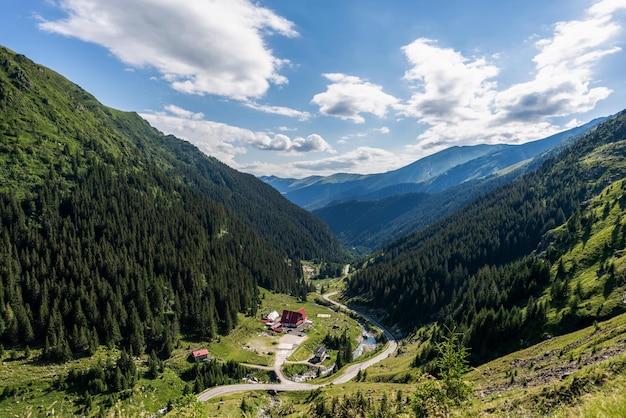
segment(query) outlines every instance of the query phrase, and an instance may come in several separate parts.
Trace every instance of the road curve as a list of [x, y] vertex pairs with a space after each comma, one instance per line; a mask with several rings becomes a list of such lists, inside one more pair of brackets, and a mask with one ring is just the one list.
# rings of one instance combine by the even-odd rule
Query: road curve
[[390, 356], [397, 348], [397, 342], [394, 336], [378, 322], [365, 314], [355, 311], [342, 304], [330, 299], [330, 297], [339, 292], [333, 292], [323, 295], [323, 298], [327, 301], [332, 303], [349, 312], [355, 312], [380, 329], [381, 329], [385, 336], [388, 340], [388, 344], [387, 348], [376, 356], [362, 363], [354, 364], [348, 366], [343, 374], [332, 382], [334, 384], [338, 384], [345, 383], [355, 378], [359, 371], [359, 370], [363, 370], [377, 363]]
[[[331, 383], [321, 384], [312, 384], [293, 382], [286, 379], [280, 369], [282, 362], [277, 356], [274, 369], [282, 383], [276, 384], [267, 383], [263, 384], [239, 384], [215, 387], [204, 392], [197, 396], [197, 400], [202, 402], [220, 396], [241, 392], [262, 390], [266, 391], [273, 390], [278, 392], [283, 391], [307, 391], [316, 389], [331, 384], [340, 384], [345, 383], [355, 378], [359, 371], [367, 368], [379, 362], [388, 357], [397, 349], [397, 342], [394, 336], [385, 328], [376, 321], [366, 315], [356, 312], [360, 315], [377, 327], [381, 329], [388, 341], [388, 347], [376, 356], [362, 363], [354, 364], [348, 366], [342, 375], [335, 379]], [[334, 292], [323, 295], [323, 299], [347, 311], [357, 312], [345, 306], [328, 298], [339, 292]]]

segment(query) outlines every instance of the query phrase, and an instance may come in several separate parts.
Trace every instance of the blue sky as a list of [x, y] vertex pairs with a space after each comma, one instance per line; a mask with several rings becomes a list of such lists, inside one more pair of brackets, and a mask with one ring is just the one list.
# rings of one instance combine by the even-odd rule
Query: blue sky
[[60, 73], [95, 95], [102, 103], [118, 109], [136, 111], [161, 131], [181, 137], [236, 169], [258, 175], [297, 177], [345, 172], [366, 174], [393, 170], [449, 146], [485, 143], [523, 143], [626, 109], [626, 52], [626, 0], [531, 0], [523, 1], [460, 0], [424, 1], [388, 0], [187, 0], [7, 0], [0, 7], [0, 43]]

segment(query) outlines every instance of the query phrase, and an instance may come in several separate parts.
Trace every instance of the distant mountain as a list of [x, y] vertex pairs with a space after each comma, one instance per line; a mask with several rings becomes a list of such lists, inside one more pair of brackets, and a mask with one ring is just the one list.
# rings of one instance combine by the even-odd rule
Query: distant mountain
[[415, 186], [429, 180], [462, 163], [483, 155], [500, 146], [481, 145], [472, 147], [453, 147], [422, 159], [408, 166], [387, 173], [366, 175], [340, 173], [325, 177], [315, 176], [302, 179], [283, 179], [276, 177], [259, 177], [264, 181], [277, 189], [286, 197], [293, 202], [306, 209], [313, 210], [334, 203], [355, 199], [386, 189], [388, 197], [393, 189], [399, 186], [404, 187], [403, 192], [416, 191], [423, 186]]
[[[344, 244], [359, 253], [367, 253], [377, 249], [399, 237], [418, 230], [442, 218], [463, 206], [479, 195], [499, 186], [536, 167], [544, 160], [555, 153], [564, 146], [595, 127], [602, 119], [597, 119], [581, 127], [552, 136], [543, 140], [520, 145], [502, 145], [490, 147], [488, 153], [454, 166], [428, 181], [417, 183], [402, 183], [365, 194], [356, 199], [328, 205], [312, 211], [316, 216], [325, 221]], [[420, 161], [402, 169], [424, 164]], [[389, 212], [381, 215], [382, 208], [389, 208]]]
[[[626, 110], [598, 124], [596, 128], [544, 161], [535, 169], [479, 197], [460, 210], [420, 231], [400, 238], [352, 266], [360, 270], [349, 280], [348, 291], [354, 301], [378, 310], [392, 324], [402, 324], [406, 331], [434, 323], [457, 330], [471, 350], [473, 361], [478, 363], [538, 341], [548, 335], [567, 332], [589, 325], [594, 321], [609, 318], [626, 310], [622, 300], [626, 278]], [[426, 349], [416, 356], [415, 364], [426, 362], [434, 351]]]
[[596, 125], [603, 119], [597, 119], [582, 126], [539, 140], [519, 145], [493, 145], [455, 146], [423, 158], [407, 166], [389, 172], [369, 175], [348, 174], [340, 173], [325, 177], [315, 176], [299, 179], [286, 179], [273, 176], [259, 177], [265, 182], [273, 186], [291, 201], [308, 210], [314, 210], [352, 200], [374, 200], [399, 194], [420, 192], [437, 193], [462, 184], [470, 180], [481, 179], [505, 173], [519, 164], [541, 154]]
[[314, 215], [326, 222], [340, 240], [357, 254], [367, 254], [377, 250], [394, 240], [423, 228], [459, 209], [479, 195], [510, 180], [514, 175], [496, 177], [489, 180], [472, 180], [437, 194], [418, 192], [401, 193], [375, 200], [353, 200], [324, 207], [313, 211]]
[[344, 260], [345, 252], [326, 225], [309, 213], [286, 200], [276, 190], [252, 176], [238, 172], [205, 155], [188, 142], [160, 133], [137, 115], [105, 107], [90, 94], [53, 71], [0, 46], [0, 343], [6, 347], [27, 345], [43, 347], [43, 361], [64, 361], [76, 354], [92, 353], [100, 343], [120, 347], [137, 354], [154, 350], [163, 358], [168, 357], [176, 334], [182, 332], [194, 338], [210, 339], [229, 332], [237, 322], [239, 312], [255, 315], [260, 286], [303, 297], [309, 289], [302, 277], [300, 259]]

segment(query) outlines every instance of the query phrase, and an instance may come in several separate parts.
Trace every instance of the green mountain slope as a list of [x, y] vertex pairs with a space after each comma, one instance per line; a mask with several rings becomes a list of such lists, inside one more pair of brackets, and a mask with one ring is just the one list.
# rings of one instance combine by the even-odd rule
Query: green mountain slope
[[[539, 339], [547, 332], [563, 332], [622, 311], [624, 306], [614, 304], [625, 284], [616, 279], [614, 285], [606, 285], [606, 294], [597, 295], [608, 279], [603, 269], [597, 269], [593, 286], [578, 273], [581, 261], [573, 271], [577, 280], [570, 278], [566, 285], [553, 266], [562, 257], [566, 257], [566, 247], [548, 246], [544, 256], [532, 255], [545, 233], [567, 222], [574, 222], [573, 231], [579, 231], [578, 223], [587, 228], [592, 224], [588, 215], [581, 211], [581, 203], [605, 193], [612, 195], [621, 193], [621, 179], [626, 175], [626, 113], [623, 112], [601, 124], [596, 131], [586, 136], [554, 158], [548, 160], [537, 170], [480, 197], [465, 208], [427, 229], [397, 241], [366, 262], [363, 270], [354, 275], [348, 286], [351, 295], [375, 308], [384, 309], [390, 323], [398, 323], [409, 329], [435, 321], [460, 329], [471, 347], [474, 361], [479, 362]], [[591, 265], [616, 259], [615, 274], [623, 274], [617, 251], [623, 249], [619, 199], [609, 203], [609, 214], [614, 223], [619, 218], [616, 234], [602, 244], [607, 246], [602, 260], [597, 259], [598, 252], [588, 255]], [[427, 361], [429, 353], [425, 352], [415, 362]], [[570, 274], [570, 261], [564, 261], [566, 272]], [[593, 227], [583, 237], [590, 241]], [[582, 280], [580, 290], [571, 286]], [[604, 190], [612, 184], [616, 191]], [[593, 298], [606, 298], [604, 304]]]
[[[395, 240], [424, 228], [461, 208], [480, 195], [511, 180], [528, 168], [523, 166], [522, 170], [487, 179], [471, 180], [437, 194], [405, 192], [381, 199], [348, 201], [314, 210], [313, 214], [327, 223], [331, 229], [344, 244], [361, 254], [368, 254], [379, 249]], [[394, 188], [395, 193], [403, 189], [399, 186]]]
[[193, 145], [172, 136], [164, 136], [136, 114], [118, 111], [101, 105], [94, 97], [56, 73], [6, 49], [0, 47], [0, 107], [2, 114], [0, 121], [0, 134], [2, 138], [0, 158], [0, 190], [12, 190], [20, 197], [25, 195], [34, 187], [40, 186], [49, 168], [53, 166], [65, 184], [72, 185], [76, 174], [95, 161], [110, 164], [123, 161], [126, 166], [141, 170], [156, 166], [169, 176], [202, 192], [205, 196], [222, 204], [233, 211], [241, 220], [257, 231], [271, 245], [290, 258], [338, 260], [344, 256], [341, 248], [326, 226], [309, 213], [283, 199], [278, 192], [252, 176], [238, 172], [214, 159], [203, 154]]
[[102, 106], [95, 98], [52, 71], [6, 49], [0, 49], [0, 342], [5, 346], [43, 345], [45, 360], [65, 360], [78, 353], [92, 353], [99, 344], [123, 346], [135, 353], [154, 350], [167, 357], [178, 332], [209, 339], [233, 329], [239, 312], [255, 314], [259, 285], [281, 292], [303, 295], [307, 291], [298, 261], [302, 258], [341, 259], [343, 251], [326, 226], [307, 212], [286, 201], [277, 192], [254, 177], [239, 173], [203, 154], [187, 142], [159, 133], [135, 114], [122, 112]]

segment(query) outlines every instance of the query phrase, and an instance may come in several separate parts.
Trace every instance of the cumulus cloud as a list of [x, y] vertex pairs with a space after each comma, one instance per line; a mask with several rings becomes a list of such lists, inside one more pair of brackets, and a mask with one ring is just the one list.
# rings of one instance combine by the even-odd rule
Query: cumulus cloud
[[365, 120], [362, 114], [369, 113], [379, 117], [384, 117], [389, 107], [394, 105], [399, 101], [396, 98], [382, 91], [382, 87], [364, 80], [358, 77], [336, 73], [324, 74], [324, 77], [333, 84], [329, 84], [326, 91], [315, 95], [311, 101], [311, 103], [318, 105], [322, 114], [337, 117], [344, 120], [351, 120], [357, 123], [363, 123]]
[[426, 150], [434, 152], [458, 143], [470, 144], [475, 143], [524, 142], [554, 133], [562, 129], [552, 123], [552, 118], [569, 116], [586, 112], [594, 108], [598, 102], [612, 93], [608, 87], [595, 86], [594, 67], [602, 57], [621, 51], [615, 41], [622, 28], [613, 18], [613, 13], [626, 7], [625, 0], [604, 0], [596, 3], [587, 10], [583, 19], [557, 23], [551, 36], [534, 42], [538, 52], [532, 60], [536, 68], [531, 80], [511, 85], [505, 89], [500, 89], [496, 81], [501, 69], [484, 57], [466, 57], [461, 52], [438, 45], [434, 40], [419, 38], [402, 49], [411, 66], [403, 77], [415, 90], [408, 102], [400, 106], [402, 115], [415, 118], [429, 127], [418, 137], [420, 144], [409, 147], [411, 151]]
[[483, 58], [468, 59], [455, 50], [438, 46], [436, 41], [424, 38], [420, 38], [402, 48], [412, 68], [405, 73], [404, 78], [422, 90], [413, 95], [405, 109], [407, 115], [417, 117], [431, 124], [444, 122], [449, 120], [467, 119], [480, 117], [489, 110], [489, 103], [493, 100], [496, 84], [492, 79], [500, 72], [497, 67], [489, 63]]
[[184, 119], [197, 120], [201, 120], [205, 117], [204, 113], [200, 112], [195, 113], [172, 104], [164, 106], [165, 111], [173, 115]]
[[279, 151], [291, 153], [324, 152], [335, 153], [335, 151], [319, 134], [311, 134], [305, 138], [299, 137], [292, 139], [283, 134], [277, 134], [273, 136], [263, 133], [257, 133], [254, 137], [246, 140], [246, 143], [260, 150], [266, 150]]
[[386, 126], [376, 129], [374, 129], [374, 131], [382, 134], [388, 134], [390, 133], [390, 129], [387, 127]]
[[249, 130], [222, 123], [205, 120], [203, 113], [194, 113], [176, 106], [170, 105], [160, 112], [146, 112], [141, 114], [150, 124], [165, 133], [174, 135], [180, 138], [187, 140], [195, 145], [206, 154], [217, 158], [230, 166], [236, 167], [237, 163], [233, 160], [236, 155], [246, 153], [246, 147], [242, 145], [256, 135]]
[[292, 22], [249, 0], [180, 1], [174, 0], [134, 0], [130, 2], [123, 0], [60, 0], [59, 5], [68, 16], [57, 20], [43, 20], [40, 24], [41, 29], [101, 45], [129, 66], [139, 68], [146, 67], [155, 68], [174, 89], [189, 94], [213, 94], [236, 99], [256, 98], [264, 95], [272, 84], [285, 84], [288, 80], [278, 72], [289, 61], [275, 57], [266, 44], [266, 37], [275, 34], [290, 37], [298, 36]]
[[619, 47], [610, 43], [621, 31], [621, 26], [612, 20], [612, 13], [620, 9], [626, 9], [626, 1], [605, 0], [597, 3], [587, 10], [586, 19], [556, 23], [553, 37], [539, 40], [535, 44], [539, 52], [533, 59], [536, 67], [536, 73], [533, 80], [515, 85], [497, 95], [496, 105], [499, 113], [499, 120], [526, 120], [531, 122], [544, 120], [546, 117], [565, 116], [588, 111], [594, 108], [599, 101], [606, 98], [613, 92], [604, 86], [592, 87], [594, 67], [601, 58], [620, 51]]
[[235, 168], [241, 167], [234, 159], [239, 154], [245, 154], [249, 146], [264, 151], [278, 151], [288, 153], [300, 154], [314, 152], [322, 152], [335, 153], [333, 147], [318, 134], [312, 134], [305, 137], [291, 138], [283, 134], [270, 135], [264, 132], [257, 132], [223, 123], [206, 120], [204, 114], [192, 112], [174, 105], [167, 105], [163, 111], [142, 113], [141, 116], [157, 129], [189, 141], [195, 145], [206, 154], [213, 156]]

